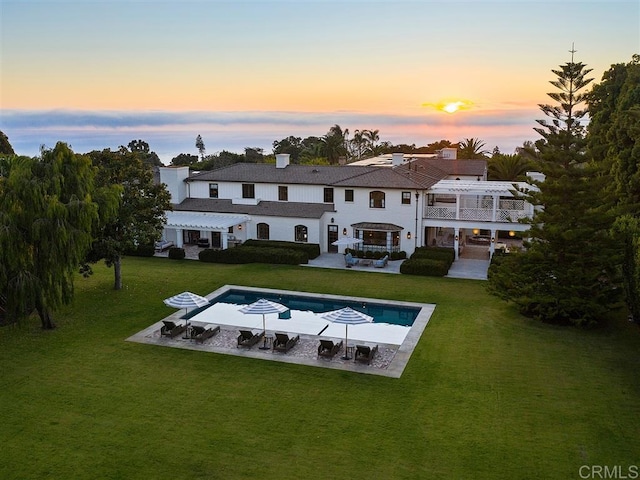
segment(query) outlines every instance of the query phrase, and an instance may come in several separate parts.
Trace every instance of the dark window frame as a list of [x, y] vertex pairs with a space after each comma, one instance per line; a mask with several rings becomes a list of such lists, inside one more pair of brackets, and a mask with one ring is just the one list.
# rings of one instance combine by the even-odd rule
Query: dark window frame
[[331, 187], [325, 187], [324, 190], [324, 203], [333, 203], [334, 201], [334, 189]]
[[377, 190], [369, 192], [369, 207], [374, 208], [385, 209], [385, 204], [386, 194], [382, 191]]
[[279, 201], [288, 201], [288, 186], [284, 186], [280, 185], [279, 187], [278, 185], [278, 197]]
[[354, 190], [352, 189], [345, 189], [345, 197], [344, 201], [347, 202], [354, 202]]
[[254, 199], [255, 197], [255, 184], [251, 183], [251, 184], [246, 183], [248, 184], [242, 184], [242, 198], [250, 199]]

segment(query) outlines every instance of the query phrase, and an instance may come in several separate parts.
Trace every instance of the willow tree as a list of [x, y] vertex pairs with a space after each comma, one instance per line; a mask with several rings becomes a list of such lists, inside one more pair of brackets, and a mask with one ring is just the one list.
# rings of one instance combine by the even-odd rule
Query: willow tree
[[548, 94], [555, 103], [538, 105], [547, 118], [539, 120], [535, 130], [543, 137], [534, 143], [538, 152], [535, 168], [545, 175], [545, 181], [535, 182], [537, 189], [526, 194], [527, 200], [537, 207], [529, 225], [527, 251], [509, 257], [490, 269], [490, 289], [495, 293], [516, 303], [524, 314], [549, 322], [589, 325], [601, 320], [615, 299], [614, 267], [615, 263], [614, 249], [608, 233], [612, 220], [599, 198], [607, 181], [598, 165], [591, 164], [586, 153], [585, 118], [587, 114], [585, 89], [593, 79], [587, 78], [589, 71], [584, 64], [571, 61], [552, 71], [558, 77], [550, 82], [557, 90]]
[[97, 219], [97, 206], [92, 197], [94, 170], [88, 160], [76, 154], [64, 143], [59, 143], [51, 150], [43, 150], [40, 158], [14, 157], [5, 160], [0, 178], [0, 291], [5, 292], [7, 317], [14, 321], [30, 314], [33, 309], [37, 311], [44, 329], [53, 329], [52, 311], [72, 300], [74, 274], [90, 246], [92, 227]]

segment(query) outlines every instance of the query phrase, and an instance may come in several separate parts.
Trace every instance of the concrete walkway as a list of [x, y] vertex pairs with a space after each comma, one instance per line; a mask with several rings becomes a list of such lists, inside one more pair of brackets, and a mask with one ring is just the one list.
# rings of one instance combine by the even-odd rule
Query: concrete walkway
[[[324, 253], [314, 259], [310, 260], [308, 264], [302, 266], [309, 267], [337, 269], [375, 273], [399, 274], [401, 265], [403, 260], [388, 261], [386, 268], [377, 268], [370, 265], [358, 265], [349, 268], [345, 266], [344, 256], [340, 253]], [[489, 260], [471, 259], [461, 258], [454, 262], [447, 276], [451, 278], [462, 278], [478, 280], [487, 280], [487, 272], [489, 265]], [[186, 259], [198, 260], [198, 254], [202, 249], [196, 246], [185, 246]], [[156, 256], [167, 257], [168, 252], [156, 253]]]

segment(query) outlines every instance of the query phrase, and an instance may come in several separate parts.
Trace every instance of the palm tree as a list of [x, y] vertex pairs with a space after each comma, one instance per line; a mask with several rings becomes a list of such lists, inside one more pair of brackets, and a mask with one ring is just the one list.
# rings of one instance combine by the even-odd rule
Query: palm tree
[[486, 146], [484, 142], [477, 138], [467, 138], [459, 143], [459, 149], [458, 158], [463, 159], [485, 158], [489, 152], [482, 149]]
[[367, 148], [373, 157], [376, 153], [376, 144], [379, 140], [379, 130], [378, 129], [374, 130], [364, 130], [363, 133], [368, 144]]
[[511, 155], [507, 154], [497, 154], [488, 159], [488, 176], [490, 180], [511, 181], [524, 181], [526, 176], [526, 172], [531, 169], [531, 162], [522, 156], [515, 154]]
[[351, 141], [352, 150], [357, 160], [361, 159], [363, 154], [365, 142], [366, 142], [364, 135], [366, 130], [362, 130], [355, 129], [353, 137]]
[[347, 155], [347, 149], [345, 141], [345, 135], [348, 135], [348, 130], [343, 131], [340, 126], [337, 124], [330, 128], [329, 132], [322, 137], [322, 139], [324, 146], [324, 152], [327, 159], [330, 164], [337, 164], [340, 157]]

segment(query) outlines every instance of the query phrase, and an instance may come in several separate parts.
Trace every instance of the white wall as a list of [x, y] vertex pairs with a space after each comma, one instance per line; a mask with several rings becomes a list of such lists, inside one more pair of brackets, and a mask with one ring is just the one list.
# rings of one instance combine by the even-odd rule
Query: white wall
[[189, 175], [189, 167], [159, 167], [160, 177], [160, 181], [166, 185], [168, 190], [171, 195], [171, 202], [175, 204], [181, 203], [187, 196], [188, 191], [186, 182], [184, 181]]

